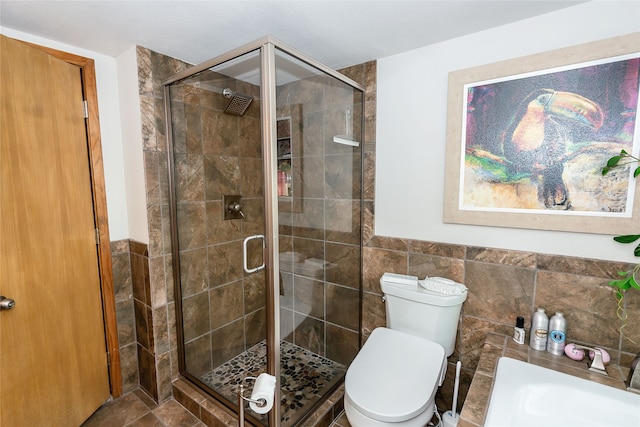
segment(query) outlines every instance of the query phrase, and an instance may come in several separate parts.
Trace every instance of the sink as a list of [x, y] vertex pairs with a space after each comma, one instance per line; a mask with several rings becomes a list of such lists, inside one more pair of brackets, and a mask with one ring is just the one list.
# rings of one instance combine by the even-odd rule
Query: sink
[[558, 426], [594, 426], [607, 427], [640, 426], [640, 395], [555, 371], [535, 365], [506, 357], [499, 359], [484, 426], [491, 427], [516, 426], [521, 427]]

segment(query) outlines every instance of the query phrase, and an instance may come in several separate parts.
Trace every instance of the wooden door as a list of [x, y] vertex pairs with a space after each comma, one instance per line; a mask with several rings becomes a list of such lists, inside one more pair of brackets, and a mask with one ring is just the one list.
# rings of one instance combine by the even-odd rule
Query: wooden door
[[1, 110], [0, 153], [0, 293], [16, 301], [13, 309], [0, 311], [0, 426], [78, 426], [110, 397], [109, 380], [96, 241], [96, 234], [80, 68], [15, 40], [1, 36], [0, 97]]

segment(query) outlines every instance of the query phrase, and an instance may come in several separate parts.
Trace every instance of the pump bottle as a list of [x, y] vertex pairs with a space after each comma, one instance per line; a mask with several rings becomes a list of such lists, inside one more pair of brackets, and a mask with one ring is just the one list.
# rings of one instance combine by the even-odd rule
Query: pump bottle
[[549, 330], [547, 342], [547, 351], [555, 355], [560, 355], [564, 354], [564, 350], [566, 338], [567, 323], [562, 312], [557, 312], [554, 316], [551, 317], [549, 324]]
[[530, 347], [536, 350], [543, 351], [546, 349], [547, 343], [549, 324], [549, 319], [545, 312], [544, 308], [539, 307], [532, 317], [532, 321], [530, 335]]

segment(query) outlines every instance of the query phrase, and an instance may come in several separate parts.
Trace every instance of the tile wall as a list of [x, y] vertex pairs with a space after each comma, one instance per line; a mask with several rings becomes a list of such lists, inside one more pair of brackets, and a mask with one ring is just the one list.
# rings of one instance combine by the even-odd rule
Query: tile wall
[[[210, 71], [205, 71], [171, 87], [171, 99], [173, 111], [173, 135], [178, 234], [186, 362], [186, 369], [196, 377], [200, 377], [266, 338], [265, 286], [263, 273], [244, 274], [242, 267], [242, 240], [250, 235], [264, 234], [264, 225], [261, 148], [260, 143], [260, 117], [259, 88]], [[251, 96], [254, 100], [243, 116], [230, 115], [223, 112], [228, 100], [221, 92], [212, 90], [221, 86]], [[223, 195], [242, 195], [244, 219], [223, 220]], [[260, 265], [262, 251], [259, 245], [247, 246], [250, 257], [248, 265]], [[170, 62], [174, 60], [151, 53], [152, 65], [158, 62]], [[165, 114], [162, 109], [157, 115]]]
[[378, 280], [385, 270], [422, 277], [433, 276], [447, 277], [465, 284], [468, 288], [468, 297], [463, 306], [456, 349], [450, 358], [446, 381], [439, 394], [439, 407], [451, 407], [456, 360], [462, 361], [460, 408], [472, 378], [487, 335], [492, 332], [512, 335], [517, 315], [525, 317], [528, 343], [531, 316], [536, 307], [544, 307], [550, 316], [560, 310], [568, 321], [567, 340], [572, 342], [603, 347], [611, 354], [614, 363], [627, 365], [635, 354], [640, 351], [640, 329], [634, 323], [640, 319], [640, 292], [629, 292], [625, 300], [629, 323], [620, 333], [620, 322], [616, 315], [617, 303], [607, 283], [620, 270], [629, 268], [628, 264], [499, 249], [446, 244], [375, 236], [367, 244], [364, 257], [365, 269], [363, 313], [365, 334], [369, 334], [372, 329], [385, 324], [385, 314]]

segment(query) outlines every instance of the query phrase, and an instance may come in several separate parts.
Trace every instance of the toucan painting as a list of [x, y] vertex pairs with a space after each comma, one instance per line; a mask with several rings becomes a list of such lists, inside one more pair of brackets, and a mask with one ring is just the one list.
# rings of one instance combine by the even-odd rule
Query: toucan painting
[[572, 139], [585, 130], [592, 132], [600, 128], [604, 121], [603, 111], [597, 103], [578, 94], [550, 89], [540, 89], [532, 92], [524, 98], [514, 113], [511, 122], [502, 135], [502, 153], [509, 174], [516, 177], [524, 175], [538, 179], [538, 199], [547, 209], [571, 209], [571, 203], [566, 185], [563, 179], [564, 165], [567, 158], [567, 147], [573, 143]]
[[572, 66], [564, 69], [538, 72], [483, 81], [464, 86], [464, 112], [461, 144], [464, 154], [460, 176], [460, 208], [468, 211], [532, 213], [567, 216], [626, 214], [630, 205], [633, 188], [629, 170], [620, 170], [618, 174], [603, 177], [600, 172], [607, 160], [621, 151], [638, 152], [640, 125], [636, 123], [640, 94], [640, 56]]

